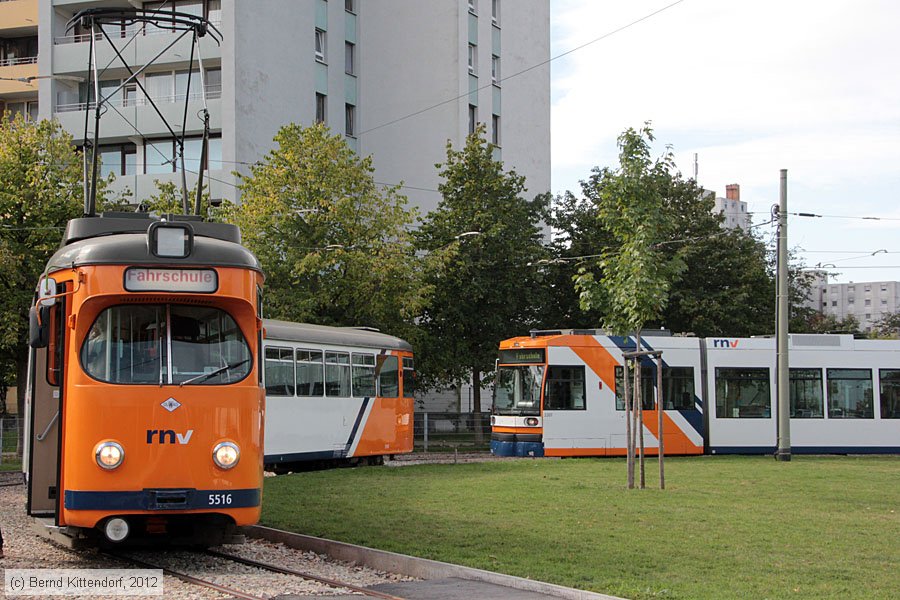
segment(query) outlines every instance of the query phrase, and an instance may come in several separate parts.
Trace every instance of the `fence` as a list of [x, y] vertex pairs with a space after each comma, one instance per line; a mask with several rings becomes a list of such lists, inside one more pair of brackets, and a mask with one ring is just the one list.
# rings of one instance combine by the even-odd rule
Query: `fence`
[[491, 433], [489, 413], [446, 413], [422, 412], [416, 411], [414, 415], [414, 450], [428, 452], [442, 452], [459, 450], [485, 452], [489, 450]]
[[20, 463], [21, 457], [17, 455], [18, 447], [18, 437], [20, 417], [0, 417], [0, 464], [5, 464]]

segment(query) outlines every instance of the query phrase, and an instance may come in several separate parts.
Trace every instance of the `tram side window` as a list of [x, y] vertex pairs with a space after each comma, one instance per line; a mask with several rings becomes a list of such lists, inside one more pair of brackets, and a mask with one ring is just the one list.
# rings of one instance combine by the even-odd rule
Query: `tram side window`
[[790, 418], [824, 418], [824, 400], [822, 374], [821, 369], [790, 368]]
[[324, 395], [323, 353], [319, 350], [310, 350], [298, 349], [296, 352], [296, 371], [297, 395], [307, 397], [320, 397]]
[[60, 386], [60, 379], [61, 367], [63, 360], [62, 352], [63, 344], [64, 319], [60, 316], [61, 308], [61, 302], [56, 302], [49, 311], [50, 321], [49, 325], [51, 334], [49, 341], [47, 360], [47, 382], [53, 386]]
[[663, 366], [663, 401], [665, 410], [697, 410], [694, 400], [694, 367], [667, 367]]
[[900, 419], [900, 370], [894, 369], [882, 369], [880, 372], [880, 390], [881, 410], [880, 414], [882, 419]]
[[403, 369], [403, 396], [407, 398], [413, 397], [415, 390], [415, 380], [414, 359], [411, 357], [403, 357], [402, 361]]
[[[642, 410], [655, 410], [654, 392], [655, 384], [655, 370], [646, 366], [642, 366], [641, 371], [641, 384]], [[623, 379], [624, 367], [617, 366], [615, 369], [615, 376], [616, 410], [625, 411], [624, 383]], [[634, 373], [632, 368], [629, 368], [629, 387], [633, 389]]]
[[379, 389], [378, 396], [385, 398], [395, 398], [399, 397], [399, 363], [398, 356], [386, 355], [379, 357], [378, 383]]
[[325, 388], [326, 396], [333, 397], [350, 397], [351, 393], [350, 353], [342, 352], [331, 352], [325, 351]]
[[585, 370], [583, 366], [554, 366], [548, 367], [545, 389], [544, 410], [586, 410]]
[[375, 396], [375, 358], [374, 354], [367, 354], [353, 353], [352, 358], [352, 389], [354, 397], [371, 397]]
[[874, 418], [872, 373], [870, 369], [827, 369], [828, 409], [829, 418], [861, 418], [870, 419]]
[[267, 395], [285, 397], [294, 395], [294, 369], [293, 352], [291, 348], [271, 347], [265, 347], [265, 386]]
[[716, 400], [716, 417], [721, 418], [771, 418], [771, 403], [769, 373], [769, 368], [717, 368], [715, 370]]

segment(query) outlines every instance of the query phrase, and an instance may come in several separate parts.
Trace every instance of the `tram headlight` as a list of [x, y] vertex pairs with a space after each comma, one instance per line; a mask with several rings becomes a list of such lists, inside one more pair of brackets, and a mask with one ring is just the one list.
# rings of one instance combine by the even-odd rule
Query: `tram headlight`
[[214, 447], [213, 452], [213, 459], [217, 466], [223, 469], [231, 469], [238, 463], [240, 456], [240, 450], [236, 443], [230, 442], [221, 442]]
[[539, 425], [539, 419], [535, 417], [530, 417], [525, 419], [525, 423], [527, 427], [528, 426], [535, 427]]
[[99, 443], [95, 449], [95, 458], [98, 465], [102, 468], [108, 470], [114, 469], [122, 464], [124, 457], [124, 451], [121, 445], [115, 442], [109, 441]]

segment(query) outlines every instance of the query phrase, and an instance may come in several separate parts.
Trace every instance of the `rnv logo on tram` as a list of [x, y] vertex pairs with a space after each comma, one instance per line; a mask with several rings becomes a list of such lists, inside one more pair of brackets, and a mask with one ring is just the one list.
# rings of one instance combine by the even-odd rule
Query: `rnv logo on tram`
[[158, 436], [158, 444], [175, 444], [177, 439], [178, 444], [184, 445], [188, 444], [193, 434], [193, 430], [188, 430], [184, 435], [173, 430], [146, 430], [146, 444], [152, 444], [154, 436]]

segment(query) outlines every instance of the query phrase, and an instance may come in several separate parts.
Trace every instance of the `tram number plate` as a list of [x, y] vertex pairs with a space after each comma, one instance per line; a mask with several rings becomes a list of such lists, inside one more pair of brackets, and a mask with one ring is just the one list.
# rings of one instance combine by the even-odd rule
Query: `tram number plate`
[[208, 506], [218, 506], [229, 505], [233, 503], [232, 494], [228, 493], [212, 493], [208, 495]]

